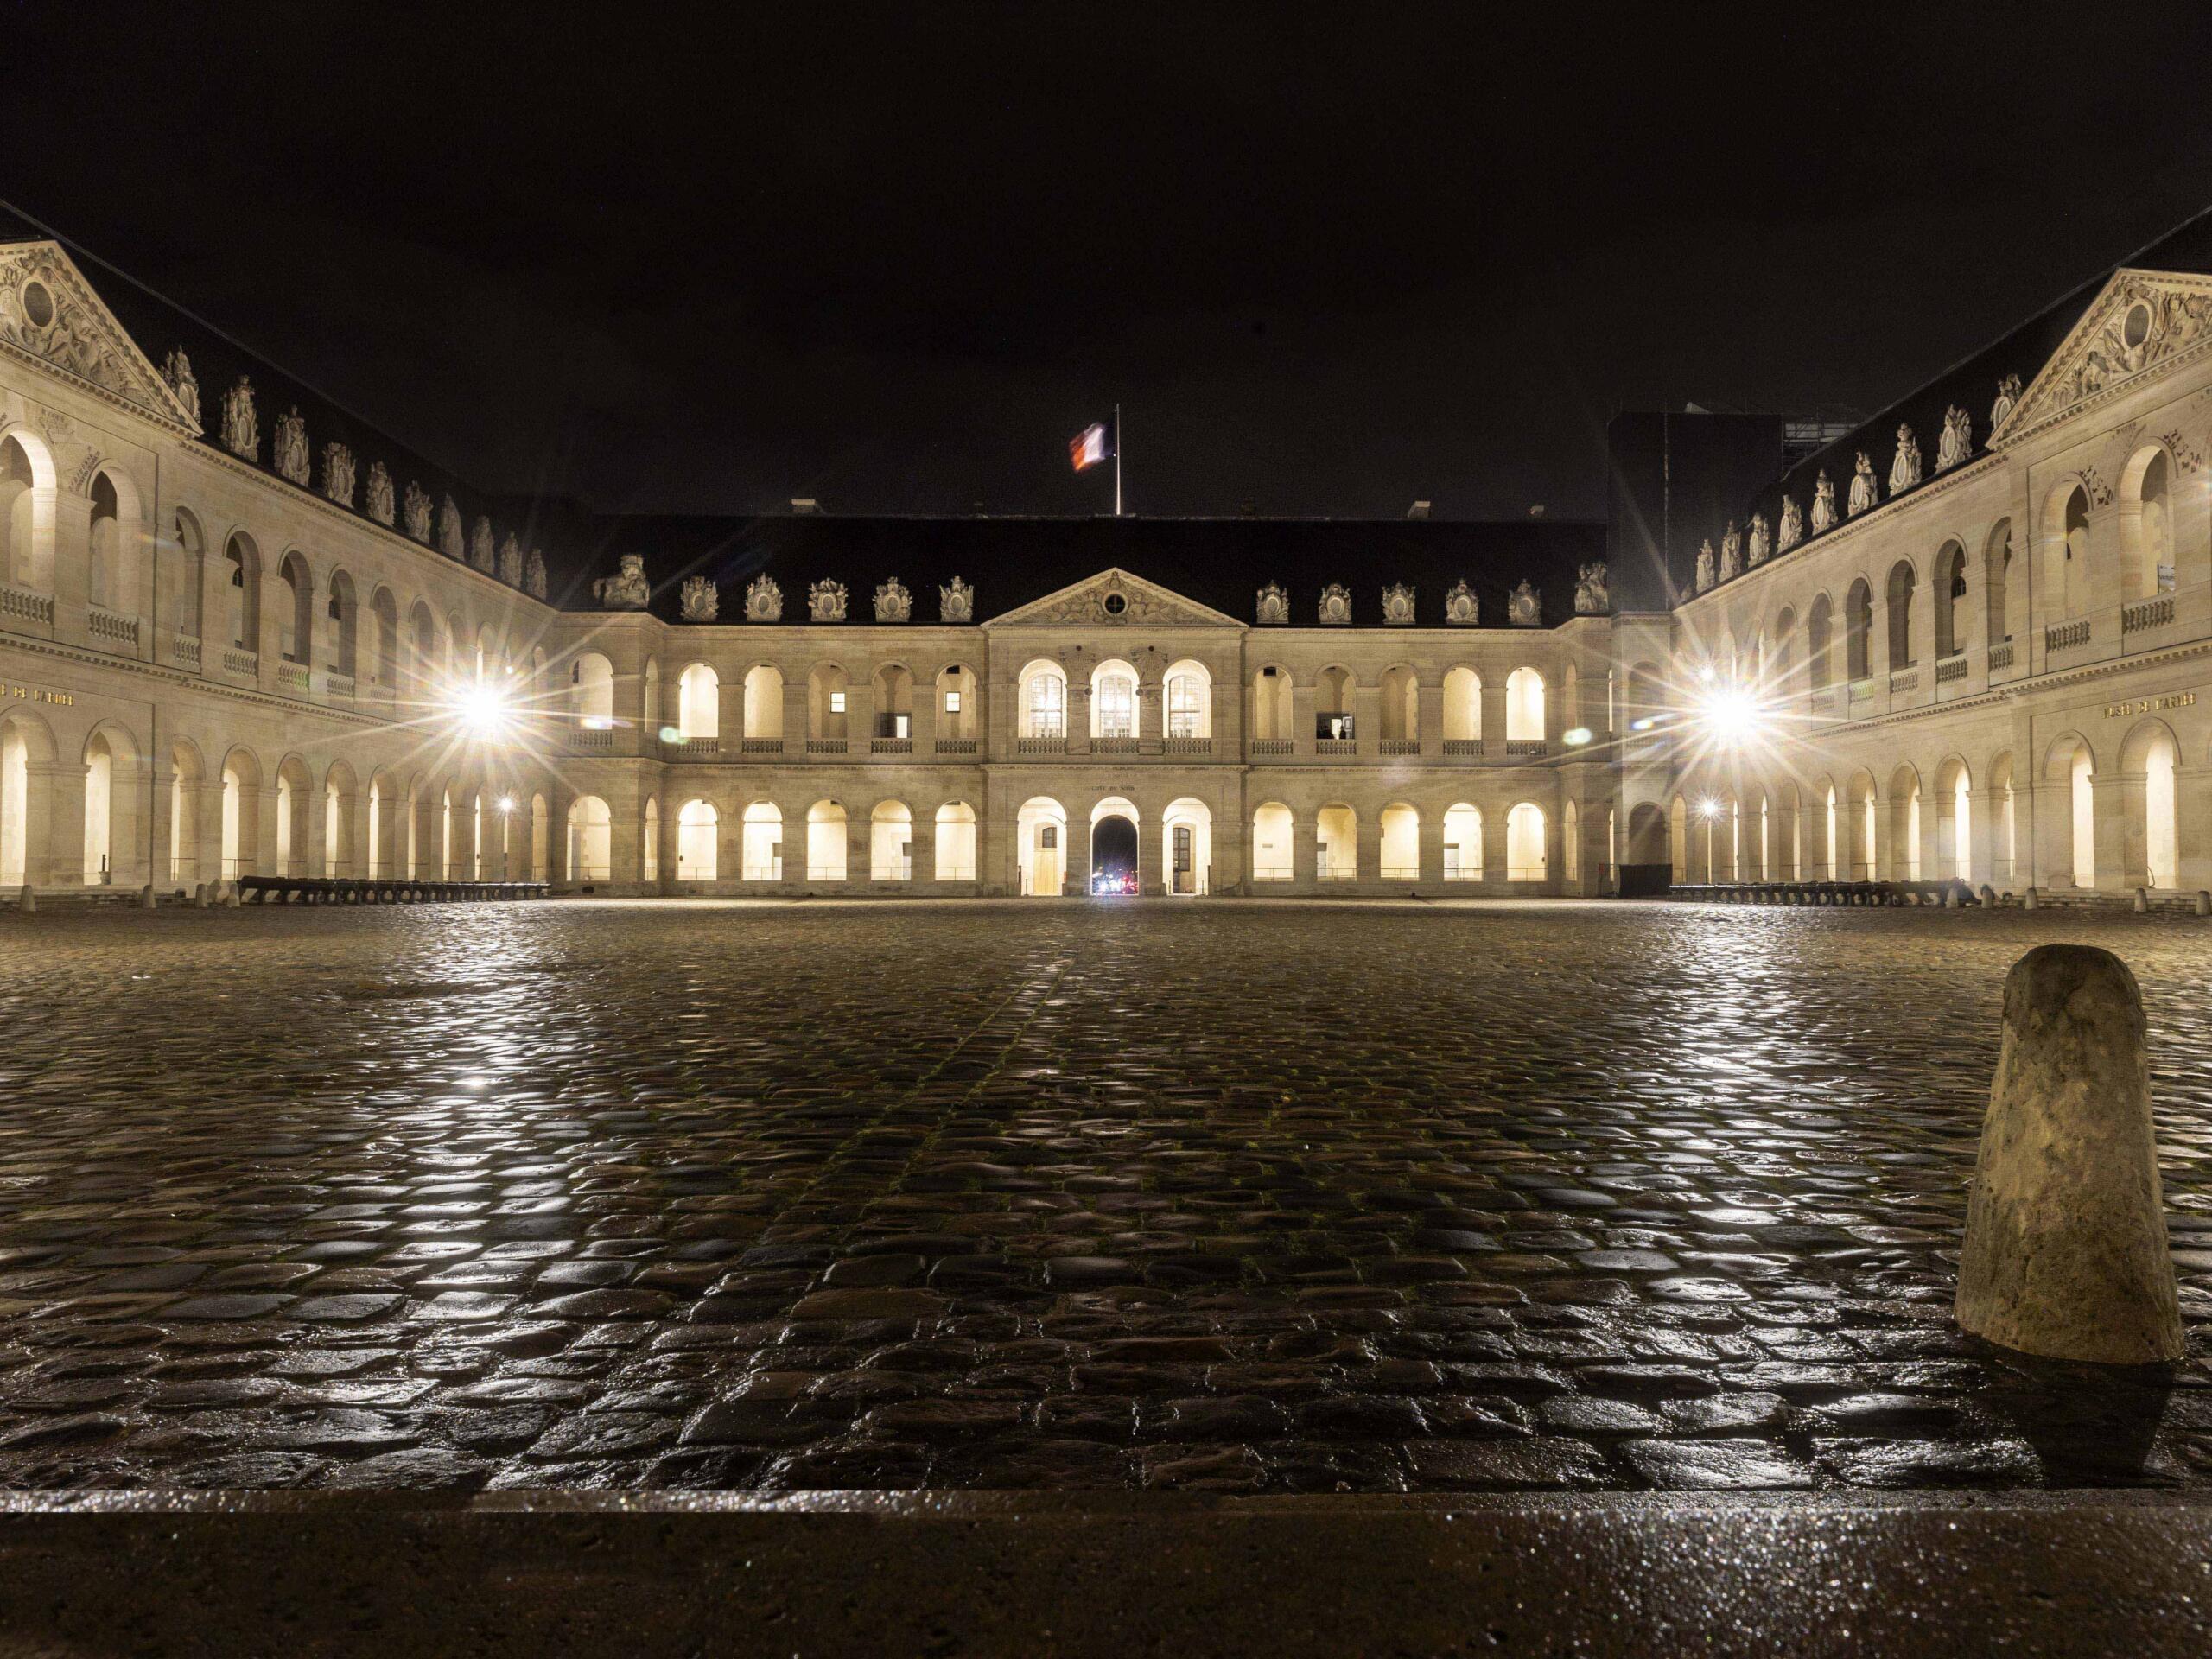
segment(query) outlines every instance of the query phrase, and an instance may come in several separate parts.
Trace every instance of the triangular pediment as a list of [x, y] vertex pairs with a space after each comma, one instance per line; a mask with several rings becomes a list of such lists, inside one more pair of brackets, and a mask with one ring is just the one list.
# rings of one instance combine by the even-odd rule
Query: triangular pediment
[[98, 391], [192, 433], [201, 429], [197, 416], [127, 334], [59, 245], [49, 240], [0, 245], [0, 345], [75, 379]]
[[2067, 413], [2077, 406], [2110, 396], [2186, 356], [2196, 357], [2212, 346], [2212, 276], [2122, 269], [2109, 280], [2057, 350], [1992, 433], [1991, 443], [2008, 441]]
[[1110, 569], [991, 620], [989, 626], [1242, 626], [1236, 620], [1118, 568]]

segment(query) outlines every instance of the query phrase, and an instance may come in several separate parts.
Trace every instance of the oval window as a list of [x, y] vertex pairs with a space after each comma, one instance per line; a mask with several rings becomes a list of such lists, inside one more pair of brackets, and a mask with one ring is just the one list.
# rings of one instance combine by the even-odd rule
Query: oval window
[[2146, 339], [2151, 327], [2151, 313], [2148, 305], [2139, 302], [2130, 309], [2124, 321], [2124, 340], [2130, 347], [2140, 346]]
[[1128, 602], [1125, 595], [1119, 593], [1110, 593], [1104, 598], [1103, 606], [1106, 614], [1118, 617], [1126, 611]]
[[43, 328], [52, 321], [55, 311], [50, 293], [42, 283], [33, 281], [26, 285], [22, 293], [26, 316], [35, 327]]

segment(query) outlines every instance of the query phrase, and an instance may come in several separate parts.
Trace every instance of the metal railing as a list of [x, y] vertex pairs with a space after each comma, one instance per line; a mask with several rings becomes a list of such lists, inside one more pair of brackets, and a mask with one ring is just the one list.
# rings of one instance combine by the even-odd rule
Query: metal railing
[[1383, 867], [1379, 873], [1382, 880], [1393, 881], [1416, 881], [1421, 878], [1418, 867]]

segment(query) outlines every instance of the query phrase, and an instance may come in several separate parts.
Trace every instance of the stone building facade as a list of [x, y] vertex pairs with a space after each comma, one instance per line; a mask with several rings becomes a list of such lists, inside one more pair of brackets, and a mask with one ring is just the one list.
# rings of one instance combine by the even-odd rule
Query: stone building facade
[[[2004, 888], [2212, 887], [2212, 735], [2196, 685], [2212, 642], [2211, 257], [2132, 266], [1796, 467], [1723, 524], [1672, 607], [1630, 611], [1609, 602], [1603, 527], [908, 521], [612, 522], [481, 495], [228, 346], [132, 296], [111, 305], [54, 243], [0, 243], [0, 889], [191, 889], [255, 873], [544, 880], [613, 893], [955, 895], [1025, 893], [1605, 895], [1637, 871], [1678, 880], [1959, 876]], [[541, 537], [564, 564], [563, 530], [614, 564], [589, 589], [550, 594]]]

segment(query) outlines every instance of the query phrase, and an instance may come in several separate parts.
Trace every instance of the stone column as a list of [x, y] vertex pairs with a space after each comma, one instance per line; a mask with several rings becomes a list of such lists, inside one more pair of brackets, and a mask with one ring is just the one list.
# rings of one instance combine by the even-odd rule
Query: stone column
[[1089, 894], [1092, 868], [1091, 825], [1080, 819], [1071, 817], [1063, 831], [1064, 849], [1064, 893]]
[[1066, 685], [1065, 709], [1066, 751], [1070, 755], [1088, 755], [1091, 749], [1091, 687], [1087, 679], [1078, 682], [1071, 676]]
[[[65, 485], [57, 487], [54, 501], [52, 589], [54, 601], [54, 639], [82, 647], [90, 644], [89, 626], [90, 526], [92, 504], [89, 498], [77, 494]], [[81, 848], [78, 849], [78, 861], [81, 866]]]
[[1164, 683], [1158, 678], [1141, 679], [1136, 694], [1137, 733], [1141, 753], [1157, 754], [1163, 752], [1165, 730]]
[[1967, 829], [1971, 884], [1978, 888], [1986, 883], [2002, 890], [2012, 886], [2010, 876], [2004, 881], [1996, 880], [1995, 864], [1999, 854], [2003, 798], [2002, 792], [1987, 787], [1969, 791], [1971, 820]]
[[1356, 754], [1363, 760], [1377, 755], [1381, 734], [1381, 696], [1379, 685], [1362, 683], [1355, 687], [1353, 693], [1354, 734], [1357, 741]]
[[1482, 682], [1479, 692], [1480, 726], [1479, 732], [1487, 756], [1504, 756], [1507, 734], [1507, 699], [1504, 677], [1494, 676]]
[[1434, 756], [1442, 753], [1443, 721], [1443, 694], [1440, 682], [1435, 684], [1423, 683], [1419, 689], [1417, 734], [1423, 755]]
[[2175, 788], [2177, 823], [2177, 880], [2183, 892], [2212, 889], [2212, 767], [2180, 766], [2175, 770]]
[[909, 850], [911, 867], [910, 886], [918, 888], [932, 886], [936, 880], [936, 855], [937, 827], [934, 806], [916, 808], [911, 827]]
[[2091, 779], [2094, 830], [2095, 874], [2099, 888], [2132, 889], [2147, 883], [2147, 851], [2145, 829], [2145, 775], [2139, 772], [2126, 773], [2104, 769]]
[[742, 677], [721, 679], [718, 690], [719, 751], [725, 756], [742, 753], [742, 738], [745, 728], [745, 687]]
[[[1288, 891], [1301, 894], [1310, 894], [1316, 891], [1318, 860], [1318, 825], [1312, 816], [1300, 817], [1294, 813], [1293, 833], [1294, 871]], [[1279, 884], [1268, 883], [1271, 889]]]
[[1291, 728], [1289, 735], [1294, 744], [1294, 758], [1310, 760], [1315, 755], [1316, 689], [1310, 682], [1301, 683], [1294, 681], [1291, 697]]
[[[1381, 885], [1381, 834], [1378, 807], [1375, 816], [1361, 816], [1356, 821], [1356, 878], [1353, 887], [1357, 892], [1371, 892]], [[1361, 743], [1364, 750], [1368, 741], [1363, 730]]]
[[1154, 812], [1137, 827], [1137, 868], [1140, 893], [1148, 896], [1157, 896], [1166, 893], [1165, 830], [1160, 815]]
[[2032, 884], [2046, 890], [2073, 886], [2071, 781], [2063, 778], [2054, 782], [2039, 781], [2030, 786], [2015, 785], [2016, 807], [2031, 800], [2034, 807], [2030, 825], [2018, 825], [2023, 848], [2031, 848], [2031, 872], [2025, 876], [2016, 874], [2015, 887], [2023, 889]]
[[1418, 830], [1419, 886], [1421, 891], [1442, 891], [1444, 836], [1444, 820], [1442, 812], [1432, 812], [1422, 815]]

